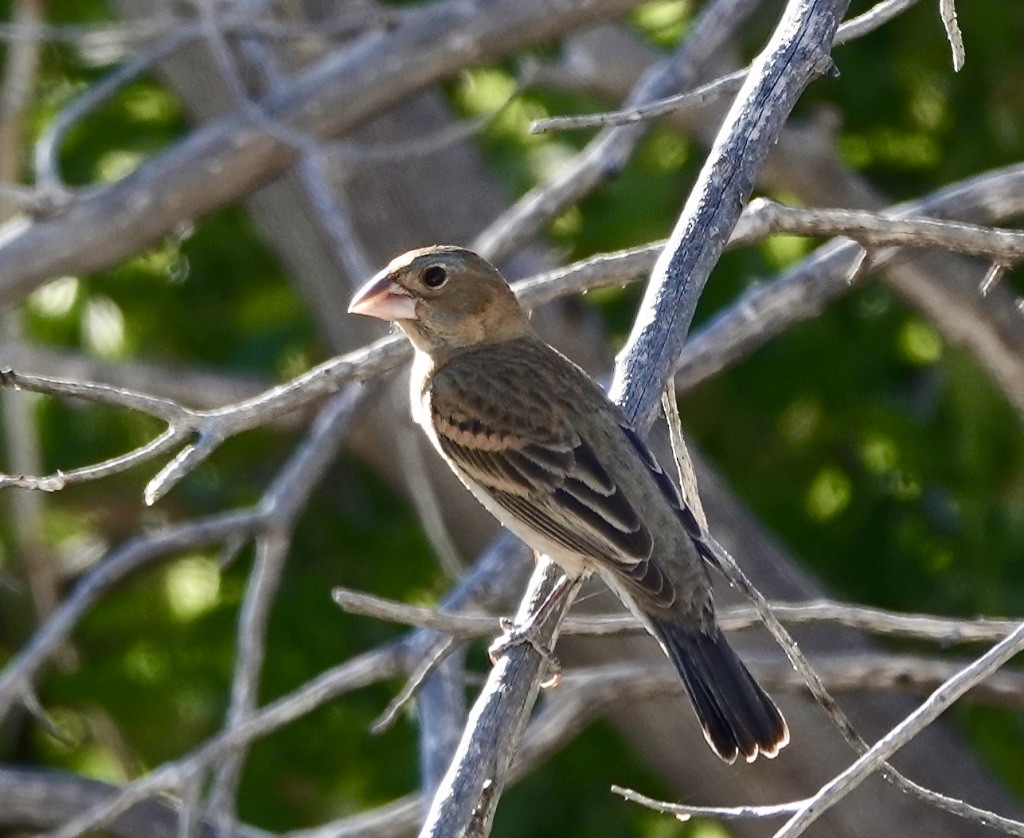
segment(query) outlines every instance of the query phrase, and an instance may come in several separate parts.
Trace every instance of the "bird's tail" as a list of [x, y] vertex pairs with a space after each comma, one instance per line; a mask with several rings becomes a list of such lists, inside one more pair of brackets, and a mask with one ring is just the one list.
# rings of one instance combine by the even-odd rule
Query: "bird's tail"
[[728, 763], [733, 763], [739, 754], [749, 763], [760, 753], [771, 759], [789, 742], [789, 732], [785, 720], [772, 700], [757, 683], [718, 629], [713, 627], [712, 634], [651, 618], [655, 632], [681, 676], [707, 740], [716, 753]]

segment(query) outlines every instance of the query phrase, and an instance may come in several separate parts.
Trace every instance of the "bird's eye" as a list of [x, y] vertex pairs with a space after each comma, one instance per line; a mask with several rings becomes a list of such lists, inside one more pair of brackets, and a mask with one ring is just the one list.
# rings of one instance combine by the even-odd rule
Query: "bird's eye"
[[424, 270], [421, 276], [421, 280], [426, 287], [433, 289], [440, 288], [447, 281], [448, 277], [446, 270], [442, 267], [438, 265], [432, 265]]

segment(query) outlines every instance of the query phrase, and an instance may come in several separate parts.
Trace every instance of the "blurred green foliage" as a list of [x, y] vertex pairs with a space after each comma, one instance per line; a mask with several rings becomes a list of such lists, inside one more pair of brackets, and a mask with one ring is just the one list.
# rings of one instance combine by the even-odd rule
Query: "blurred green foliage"
[[[759, 516], [843, 598], [881, 606], [959, 615], [1024, 614], [1024, 438], [1018, 418], [977, 364], [879, 283], [871, 280], [813, 321], [799, 326], [682, 400], [685, 427]], [[68, 745], [33, 727], [2, 755], [3, 760], [52, 764], [118, 782], [176, 756], [219, 729], [227, 703], [234, 656], [234, 629], [252, 555], [245, 552], [223, 570], [214, 552], [182, 556], [138, 575], [95, 608], [73, 638], [78, 664], [53, 671], [41, 685], [41, 700], [73, 741]], [[157, 360], [280, 379], [324, 356], [309, 313], [240, 208], [228, 208], [106, 274], [58, 279], [29, 297], [23, 318], [33, 340], [104, 358]], [[955, 75], [934, 3], [922, 3], [868, 37], [836, 51], [841, 77], [816, 81], [797, 109], [798, 118], [827, 103], [842, 115], [840, 147], [846, 160], [896, 201], [1024, 157], [1024, 7], [1016, 0], [975, 0], [959, 9], [968, 54], [965, 70]], [[350, 458], [341, 459], [302, 517], [273, 616], [260, 700], [270, 701], [328, 668], [399, 633], [392, 626], [340, 614], [327, 595], [336, 584], [412, 601], [435, 602], [447, 588], [413, 516], [396, 494]], [[247, 764], [240, 800], [242, 817], [269, 830], [303, 827], [390, 800], [416, 787], [416, 729], [409, 719], [379, 738], [366, 729], [400, 685], [391, 684], [351, 694], [256, 745]], [[54, 553], [69, 562], [155, 522], [202, 514], [253, 502], [299, 437], [265, 431], [235, 439], [150, 513], [140, 503], [147, 470], [46, 498], [47, 540]], [[599, 724], [506, 796], [495, 835], [720, 836], [720, 826], [682, 824], [638, 810], [606, 792], [611, 781], [667, 794], [609, 729]], [[656, 127], [624, 173], [554, 222], [549, 234], [568, 259], [648, 241], [668, 233], [704, 155], [688, 139]], [[74, 185], [117, 179], [188, 130], [174, 98], [152, 77], [130, 86], [72, 133], [62, 151], [63, 172]], [[521, 95], [479, 140], [512, 199], [556, 170], [588, 137], [580, 134], [531, 136], [527, 125], [536, 116], [599, 109], [595, 100], [542, 90]], [[35, 403], [48, 470], [90, 463], [138, 444], [154, 432], [153, 421], [119, 412], [43, 400]], [[779, 239], [723, 258], [702, 300], [697, 324], [811, 249], [811, 242]], [[73, 45], [47, 45], [31, 118], [35, 134], [75, 95], [110, 69], [103, 59]], [[1023, 795], [1024, 718], [961, 704], [952, 715], [1007, 784]], [[447, 87], [453, 104], [467, 115], [491, 112], [515, 86], [510, 65], [469, 71]], [[687, 0], [657, 0], [632, 15], [632, 24], [665, 49], [686, 31], [698, 5]], [[624, 338], [639, 293], [634, 289], [589, 295], [617, 340]], [[52, 23], [99, 23], [110, 19], [100, 0], [55, 0], [49, 4]], [[8, 499], [0, 496], [0, 570], [16, 576]], [[755, 55], [779, 9], [773, 2], [745, 28], [745, 54]], [[25, 630], [0, 613], [0, 664], [16, 651]], [[1022, 287], [1019, 270], [1004, 280]]]

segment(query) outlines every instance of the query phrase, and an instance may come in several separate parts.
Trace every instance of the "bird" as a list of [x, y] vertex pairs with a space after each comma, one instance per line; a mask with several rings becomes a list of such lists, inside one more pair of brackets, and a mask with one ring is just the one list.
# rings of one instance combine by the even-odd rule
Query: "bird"
[[348, 311], [394, 322], [415, 347], [409, 388], [412, 414], [446, 464], [491, 514], [536, 552], [549, 556], [570, 580], [595, 571], [660, 644], [679, 673], [710, 748], [726, 762], [776, 756], [789, 740], [788, 726], [776, 705], [751, 675], [716, 624], [708, 564], [714, 561], [694, 514], [620, 408], [586, 372], [541, 339], [501, 273], [480, 255], [460, 247], [444, 245], [416, 249], [397, 257], [356, 292]]

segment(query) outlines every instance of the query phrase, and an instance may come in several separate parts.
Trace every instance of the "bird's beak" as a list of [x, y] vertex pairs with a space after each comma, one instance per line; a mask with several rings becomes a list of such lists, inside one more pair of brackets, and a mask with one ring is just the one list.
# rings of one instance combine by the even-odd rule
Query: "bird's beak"
[[389, 274], [383, 273], [376, 276], [366, 283], [351, 300], [348, 312], [375, 317], [386, 320], [416, 320], [416, 299], [407, 290], [390, 278]]

